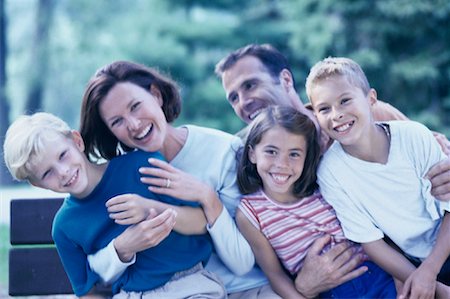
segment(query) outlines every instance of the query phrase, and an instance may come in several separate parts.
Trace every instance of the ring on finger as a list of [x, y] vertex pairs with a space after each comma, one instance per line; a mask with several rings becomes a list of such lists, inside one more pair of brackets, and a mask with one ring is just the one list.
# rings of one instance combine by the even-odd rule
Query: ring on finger
[[166, 180], [166, 186], [164, 187], [169, 188], [170, 188], [171, 182], [171, 181], [168, 177]]

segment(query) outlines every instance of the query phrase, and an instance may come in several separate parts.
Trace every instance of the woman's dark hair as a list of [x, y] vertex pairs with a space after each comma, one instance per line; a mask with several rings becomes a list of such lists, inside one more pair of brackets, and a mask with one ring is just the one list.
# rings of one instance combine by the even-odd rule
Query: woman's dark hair
[[237, 178], [240, 191], [244, 194], [254, 193], [259, 190], [263, 185], [261, 178], [257, 171], [256, 165], [251, 162], [249, 158], [249, 150], [257, 145], [267, 131], [277, 126], [284, 128], [291, 133], [304, 136], [307, 147], [304, 167], [301, 176], [294, 184], [294, 195], [297, 197], [303, 197], [311, 195], [317, 188], [317, 169], [320, 158], [320, 149], [318, 135], [315, 125], [309, 117], [291, 107], [269, 106], [253, 121], [247, 135], [245, 144], [238, 153], [237, 164], [238, 162]]
[[131, 62], [125, 61], [117, 61], [103, 67], [98, 70], [88, 83], [82, 101], [80, 123], [80, 131], [86, 146], [85, 153], [89, 159], [96, 158], [103, 158], [109, 160], [120, 154], [118, 149], [119, 144], [124, 151], [129, 151], [134, 150], [122, 143], [115, 137], [104, 122], [100, 115], [99, 107], [101, 103], [115, 85], [122, 82], [129, 82], [137, 85], [150, 92], [151, 85], [155, 87], [161, 92], [163, 102], [162, 109], [167, 121], [171, 123], [179, 116], [181, 109], [181, 98], [177, 84], [169, 78], [164, 76], [159, 73], [155, 69]]

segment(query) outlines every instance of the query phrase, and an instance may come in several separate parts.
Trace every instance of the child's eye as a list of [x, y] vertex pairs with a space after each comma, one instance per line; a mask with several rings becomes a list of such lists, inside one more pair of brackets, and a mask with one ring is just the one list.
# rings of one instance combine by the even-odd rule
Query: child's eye
[[329, 107], [321, 107], [317, 110], [321, 113], [325, 113], [329, 111]]
[[67, 152], [67, 150], [65, 150], [62, 152], [61, 153], [59, 157], [60, 161], [61, 160], [66, 156]]
[[345, 98], [341, 100], [341, 104], [344, 104], [350, 101], [352, 99], [348, 98]]
[[137, 102], [133, 104], [130, 108], [131, 111], [134, 111], [135, 110], [140, 106], [141, 102]]
[[297, 158], [301, 156], [300, 153], [294, 152], [289, 155], [293, 158]]
[[41, 180], [43, 180], [48, 177], [51, 173], [51, 169], [50, 169], [46, 171], [45, 171], [41, 177]]
[[266, 150], [265, 153], [269, 155], [276, 155], [276, 151], [274, 150]]

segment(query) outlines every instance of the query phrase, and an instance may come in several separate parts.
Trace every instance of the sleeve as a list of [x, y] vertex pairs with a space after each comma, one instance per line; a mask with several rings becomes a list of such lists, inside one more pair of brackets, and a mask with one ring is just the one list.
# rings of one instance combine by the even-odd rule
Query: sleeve
[[408, 127], [407, 133], [403, 136], [409, 138], [405, 141], [411, 143], [406, 146], [411, 149], [412, 156], [410, 157], [415, 165], [419, 177], [421, 181], [422, 189], [422, 196], [426, 203], [426, 208], [434, 220], [444, 216], [445, 211], [450, 211], [450, 203], [448, 202], [438, 200], [431, 195], [431, 190], [432, 186], [430, 180], [425, 178], [426, 174], [433, 165], [447, 158], [441, 147], [430, 130], [425, 126], [417, 122], [412, 121], [407, 123]]
[[208, 226], [206, 227], [213, 241], [215, 250], [222, 261], [235, 275], [243, 275], [250, 271], [254, 265], [255, 259], [250, 246], [238, 229], [234, 220], [225, 208], [224, 208], [212, 227]]
[[136, 254], [130, 262], [125, 263], [120, 260], [115, 249], [114, 244], [114, 238], [107, 246], [101, 249], [97, 252], [88, 256], [88, 260], [90, 268], [99, 275], [103, 282], [110, 284], [114, 283], [125, 271], [127, 267], [135, 263], [136, 259]]
[[241, 276], [251, 270], [255, 263], [255, 259], [251, 247], [238, 229], [234, 220], [235, 210], [241, 197], [237, 184], [235, 150], [239, 147], [241, 143], [240, 139], [236, 138], [222, 162], [220, 185], [219, 190], [216, 190], [221, 201], [225, 207], [212, 227], [207, 228], [213, 241], [216, 252], [224, 264], [234, 273]]
[[81, 247], [68, 238], [66, 234], [58, 228], [57, 219], [56, 221], [56, 226], [53, 227], [52, 236], [55, 242], [56, 248], [73, 289], [74, 293], [78, 296], [82, 296], [88, 293], [96, 283], [100, 281], [100, 277], [94, 272], [93, 272], [89, 266], [86, 255]]
[[337, 217], [340, 222], [346, 238], [357, 243], [365, 243], [375, 241], [383, 238], [384, 234], [379, 228], [375, 226], [368, 215], [364, 213], [364, 209], [361, 204], [351, 199], [340, 185], [336, 177], [333, 175], [334, 171], [328, 167], [327, 163], [334, 163], [331, 161], [324, 160], [319, 164], [318, 175], [318, 183], [320, 187], [320, 191], [324, 199], [335, 209]]
[[255, 212], [251, 205], [246, 198], [242, 198], [240, 203], [238, 207], [239, 209], [246, 217], [255, 227], [256, 229], [261, 230], [261, 228]]

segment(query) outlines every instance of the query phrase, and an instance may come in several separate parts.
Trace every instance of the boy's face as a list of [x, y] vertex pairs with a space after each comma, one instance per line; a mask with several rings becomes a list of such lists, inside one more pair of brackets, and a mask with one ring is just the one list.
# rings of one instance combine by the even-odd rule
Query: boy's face
[[376, 93], [372, 88], [366, 96], [360, 87], [356, 87], [349, 82], [343, 76], [337, 75], [333, 76], [319, 81], [312, 90], [310, 99], [316, 116], [321, 127], [329, 137], [338, 141], [343, 145], [351, 145], [363, 138], [368, 131], [373, 121], [371, 111], [371, 107], [376, 101]]
[[249, 160], [256, 165], [257, 171], [262, 180], [264, 192], [273, 199], [279, 202], [289, 203], [296, 199], [293, 193], [294, 188], [294, 184], [300, 177], [302, 173], [305, 161], [307, 150], [306, 138], [302, 135], [294, 134], [279, 126], [275, 126], [264, 133], [260, 141], [254, 148], [249, 150]]
[[72, 132], [72, 138], [67, 137], [57, 133], [43, 141], [46, 149], [39, 157], [34, 156], [30, 162], [30, 170], [32, 174], [30, 177], [30, 183], [38, 187], [48, 189], [60, 193], [69, 193], [79, 198], [87, 196], [91, 192], [88, 182], [87, 163], [90, 163], [84, 155], [84, 144], [78, 132]]

